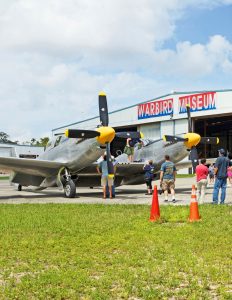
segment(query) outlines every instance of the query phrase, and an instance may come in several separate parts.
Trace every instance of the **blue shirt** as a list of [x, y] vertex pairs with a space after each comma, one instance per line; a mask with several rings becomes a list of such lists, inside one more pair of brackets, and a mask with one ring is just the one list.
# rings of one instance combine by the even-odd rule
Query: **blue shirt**
[[144, 176], [145, 180], [149, 180], [154, 178], [154, 165], [146, 164], [148, 165], [145, 165], [143, 169], [144, 169], [145, 173], [145, 174]]
[[219, 179], [227, 178], [227, 169], [230, 164], [230, 162], [228, 158], [223, 156], [219, 156], [221, 157], [218, 157], [215, 163], [215, 167], [219, 169], [218, 170], [216, 174], [216, 177]]
[[163, 171], [163, 179], [171, 180], [174, 179], [174, 173], [176, 170], [176, 168], [173, 162], [169, 161], [164, 162], [161, 166], [161, 171]]
[[108, 176], [108, 170], [107, 161], [103, 160], [104, 161], [101, 161], [99, 165], [98, 165], [101, 171], [103, 177]]

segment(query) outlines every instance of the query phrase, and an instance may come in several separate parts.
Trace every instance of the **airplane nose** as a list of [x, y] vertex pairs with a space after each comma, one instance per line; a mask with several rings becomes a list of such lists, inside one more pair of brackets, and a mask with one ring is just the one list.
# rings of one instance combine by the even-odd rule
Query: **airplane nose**
[[104, 126], [102, 127], [100, 127], [95, 130], [99, 132], [100, 132], [100, 136], [96, 137], [97, 141], [101, 144], [104, 144], [109, 143], [114, 139], [115, 135], [115, 131], [112, 127]]
[[190, 149], [194, 146], [195, 146], [200, 142], [201, 138], [202, 137], [198, 134], [194, 133], [186, 133], [184, 136], [184, 138], [188, 139], [188, 140], [184, 142], [184, 143], [186, 147], [186, 148]]

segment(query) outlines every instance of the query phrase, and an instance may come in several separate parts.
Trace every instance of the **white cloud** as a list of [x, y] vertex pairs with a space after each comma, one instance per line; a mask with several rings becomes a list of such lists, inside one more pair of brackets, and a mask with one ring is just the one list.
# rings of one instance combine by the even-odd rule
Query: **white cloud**
[[60, 65], [56, 65], [51, 69], [49, 74], [41, 77], [38, 82], [42, 85], [40, 86], [48, 87], [46, 86], [50, 87], [58, 85], [58, 84], [63, 82], [68, 78], [68, 74], [69, 72], [68, 67], [64, 64], [58, 64]]
[[232, 54], [232, 44], [224, 36], [216, 35], [209, 38], [208, 42], [205, 44], [192, 44], [188, 41], [181, 42], [177, 43], [175, 50], [160, 50], [153, 53], [153, 63], [151, 63], [151, 67], [157, 68], [152, 72], [162, 74], [167, 77], [172, 77], [174, 76], [180, 78], [187, 78], [195, 80], [196, 78], [202, 79], [213, 74], [213, 72], [220, 72], [221, 74], [231, 72]]

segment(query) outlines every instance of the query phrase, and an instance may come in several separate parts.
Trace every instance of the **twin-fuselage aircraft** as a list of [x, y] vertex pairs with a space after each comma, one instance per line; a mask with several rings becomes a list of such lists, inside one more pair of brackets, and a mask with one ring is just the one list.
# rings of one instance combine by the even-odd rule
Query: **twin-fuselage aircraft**
[[189, 132], [180, 136], [165, 136], [161, 139], [157, 140], [143, 139], [141, 133], [137, 132], [125, 132], [115, 133], [114, 129], [108, 125], [108, 111], [106, 97], [105, 93], [99, 93], [99, 112], [101, 125], [94, 130], [69, 129], [62, 133], [57, 135], [47, 146], [44, 153], [36, 159], [31, 159], [7, 157], [0, 157], [0, 167], [12, 171], [10, 181], [18, 184], [18, 190], [21, 190], [22, 186], [33, 186], [42, 189], [49, 187], [56, 187], [63, 188], [65, 196], [71, 198], [75, 197], [76, 193], [76, 187], [91, 186], [99, 186], [100, 182], [100, 178], [96, 171], [96, 161], [107, 151], [108, 172], [111, 177], [113, 173], [113, 168], [110, 150], [110, 144], [116, 136], [120, 138], [125, 138], [140, 139], [145, 142], [141, 148], [135, 146], [134, 158], [135, 162], [127, 162], [126, 154], [122, 154], [116, 157], [117, 163], [115, 178], [115, 185], [118, 186], [124, 184], [140, 184], [144, 182], [143, 167], [145, 161], [149, 160], [153, 160], [155, 168], [155, 173], [158, 174], [165, 155], [169, 155], [171, 160], [182, 168], [188, 165], [179, 163], [193, 150], [194, 157], [190, 158], [194, 164], [198, 158], [195, 149], [196, 145], [201, 141], [200, 135], [191, 132], [191, 128], [189, 128]]

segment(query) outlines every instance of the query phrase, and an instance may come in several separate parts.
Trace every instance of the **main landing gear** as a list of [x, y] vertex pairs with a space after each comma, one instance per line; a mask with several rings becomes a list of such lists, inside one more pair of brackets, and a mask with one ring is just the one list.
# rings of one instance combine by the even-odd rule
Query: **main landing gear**
[[76, 186], [74, 182], [72, 181], [74, 180], [69, 179], [71, 180], [69, 180], [65, 183], [64, 188], [65, 197], [70, 198], [75, 198], [76, 194]]
[[71, 176], [68, 171], [69, 170], [65, 169], [65, 180], [66, 180], [64, 184], [64, 193], [65, 197], [70, 198], [75, 198], [76, 194], [76, 186], [74, 182], [71, 178]]

